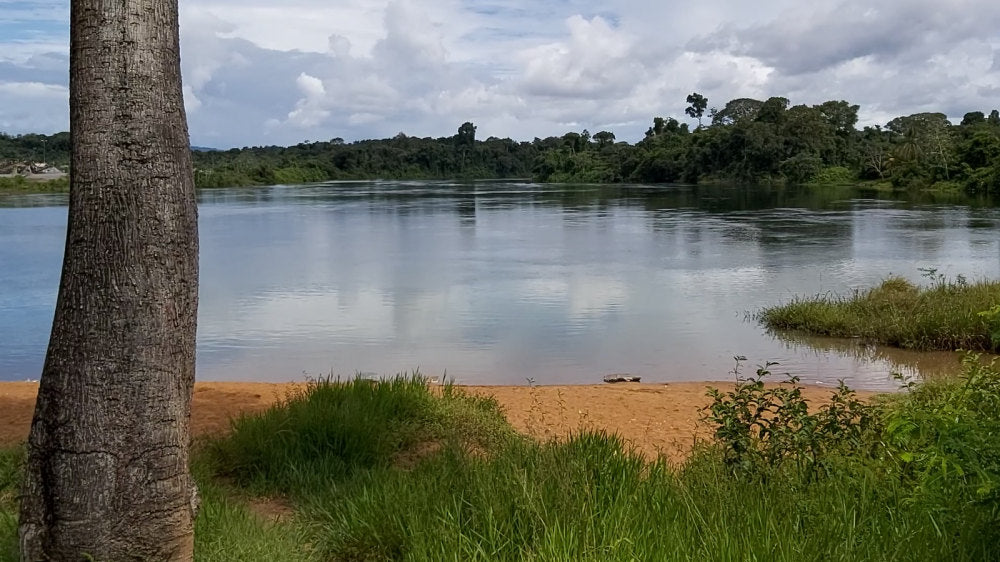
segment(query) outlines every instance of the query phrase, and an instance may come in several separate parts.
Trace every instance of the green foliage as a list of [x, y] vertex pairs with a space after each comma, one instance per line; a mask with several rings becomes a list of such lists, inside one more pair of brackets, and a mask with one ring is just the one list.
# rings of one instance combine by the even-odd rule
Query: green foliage
[[698, 119], [700, 129], [702, 122], [701, 121], [708, 104], [708, 98], [696, 92], [687, 96], [686, 102], [690, 104], [685, 110], [685, 113], [691, 117]]
[[5, 177], [0, 177], [0, 190], [20, 191], [25, 190], [32, 185], [25, 177], [18, 175], [19, 176]]
[[846, 185], [856, 183], [857, 179], [855, 173], [843, 166], [832, 166], [821, 169], [817, 172], [812, 179], [814, 183], [826, 185]]
[[[896, 525], [911, 527], [908, 533], [927, 541], [957, 539], [963, 554], [947, 558], [995, 558], [1000, 532], [1000, 375], [995, 363], [985, 364], [978, 355], [967, 355], [960, 378], [906, 385], [909, 392], [871, 404], [861, 402], [842, 383], [829, 403], [810, 415], [793, 379], [788, 387], [765, 388], [762, 379], [769, 374], [766, 367], [759, 369], [756, 377], [740, 381], [733, 392], [710, 391], [713, 401], [706, 419], [715, 425], [717, 453], [730, 473], [743, 480], [766, 482], [770, 492], [781, 486], [820, 488], [832, 480], [840, 494], [863, 482], [858, 499], [849, 501], [861, 509], [868, 486], [873, 485], [889, 496], [883, 499], [892, 508], [880, 517], [890, 517]], [[822, 479], [816, 480], [816, 467], [823, 467]]]
[[0, 167], [6, 162], [15, 161], [27, 163], [32, 162], [44, 162], [49, 165], [60, 166], [70, 165], [70, 136], [68, 132], [62, 132], [51, 135], [35, 134], [11, 135], [0, 132]]
[[989, 311], [1000, 299], [1000, 282], [988, 281], [969, 283], [960, 276], [953, 282], [936, 275], [929, 287], [920, 288], [901, 278], [891, 277], [878, 286], [847, 298], [823, 294], [812, 298], [796, 298], [788, 304], [766, 308], [757, 314], [757, 319], [773, 330], [799, 330], [819, 335], [842, 337], [858, 337], [865, 341], [919, 350], [941, 349], [946, 350], [1000, 351], [1000, 344], [995, 336], [996, 324]]
[[530, 169], [539, 151], [535, 143], [521, 142], [491, 137], [484, 141], [475, 140], [475, 125], [465, 122], [454, 137], [432, 139], [411, 137], [402, 133], [390, 139], [372, 140], [344, 143], [342, 139], [298, 144], [290, 147], [248, 147], [223, 151], [197, 151], [193, 153], [197, 187], [216, 187], [302, 183], [332, 180], [386, 179], [522, 178], [530, 176]]
[[877, 426], [874, 409], [858, 399], [853, 391], [841, 383], [829, 402], [814, 412], [810, 412], [797, 377], [790, 377], [784, 385], [767, 386], [764, 379], [772, 374], [769, 369], [777, 363], [770, 363], [758, 368], [755, 375], [744, 378], [739, 373], [739, 362], [743, 359], [738, 357], [734, 373], [738, 379], [733, 391], [724, 392], [712, 387], [708, 394], [713, 400], [704, 418], [715, 426], [714, 436], [723, 451], [723, 461], [736, 475], [760, 474], [779, 469], [788, 462], [803, 471], [817, 471], [831, 454], [856, 455], [864, 453]]
[[[304, 183], [333, 180], [408, 179], [473, 179], [530, 178], [546, 182], [587, 183], [642, 182], [646, 183], [711, 182], [850, 184], [860, 179], [888, 183], [892, 189], [914, 191], [959, 186], [970, 192], [1000, 194], [1000, 112], [971, 112], [956, 127], [941, 113], [922, 113], [897, 117], [884, 125], [856, 129], [859, 107], [841, 99], [813, 105], [794, 105], [784, 96], [760, 100], [741, 98], [729, 101], [720, 109], [708, 109], [708, 99], [694, 92], [687, 97], [686, 115], [699, 120], [695, 131], [672, 117], [655, 117], [643, 140], [635, 144], [616, 142], [614, 132], [601, 131], [592, 135], [586, 130], [526, 142], [492, 137], [477, 141], [475, 124], [465, 121], [451, 137], [419, 138], [400, 133], [393, 138], [347, 142], [340, 138], [285, 147], [246, 147], [222, 151], [202, 150], [193, 151], [196, 185], [201, 188]], [[42, 155], [59, 166], [69, 164], [69, 134], [13, 136], [0, 134], [0, 174], [17, 162], [37, 161]], [[711, 124], [701, 126], [707, 109]]]
[[260, 492], [307, 494], [322, 482], [345, 478], [359, 471], [390, 466], [398, 456], [424, 444], [451, 440], [482, 447], [504, 438], [495, 402], [466, 396], [454, 387], [446, 386], [440, 397], [434, 396], [423, 378], [415, 376], [373, 381], [359, 378], [345, 382], [323, 379], [309, 385], [307, 390], [290, 396], [262, 414], [234, 419], [232, 437], [212, 445], [212, 453], [219, 466], [226, 467], [226, 473], [242, 485]]
[[23, 447], [0, 449], [0, 561], [9, 561], [13, 562], [19, 560], [18, 551], [17, 528], [18, 520], [18, 496], [20, 492], [22, 471], [25, 460], [25, 451]]
[[[997, 525], [1000, 521], [1000, 369], [995, 361], [986, 365], [978, 355], [968, 354], [964, 360], [963, 372], [958, 381], [933, 381], [914, 386], [909, 395], [895, 400], [885, 411], [885, 438], [902, 477], [913, 483], [917, 501], [941, 523], [974, 525], [972, 532], [984, 533], [998, 540]], [[979, 514], [975, 521], [961, 520], [961, 515], [971, 511]]]
[[1000, 349], [1000, 304], [995, 304], [989, 309], [978, 313], [979, 316], [983, 318], [985, 322], [990, 335], [990, 338], [994, 349]]
[[69, 180], [68, 176], [63, 176], [55, 179], [42, 181], [33, 180], [29, 180], [22, 176], [11, 176], [9, 177], [0, 177], [0, 191], [19, 191], [39, 193], [46, 192], [64, 192], [69, 190]]
[[798, 184], [811, 182], [819, 174], [822, 169], [822, 159], [812, 154], [805, 153], [801, 153], [793, 156], [780, 163], [779, 170], [790, 183]]
[[[995, 511], [984, 501], [956, 501], [919, 484], [921, 472], [897, 461], [906, 447], [886, 440], [880, 416], [905, 416], [929, 403], [917, 392], [883, 406], [863, 404], [844, 386], [835, 392], [831, 404], [810, 413], [794, 385], [771, 389], [757, 384], [767, 373], [762, 372], [731, 394], [718, 394], [714, 409], [722, 439], [702, 447], [679, 469], [641, 458], [617, 436], [584, 431], [563, 442], [541, 443], [507, 436], [480, 450], [446, 439], [438, 450], [414, 464], [374, 463], [346, 472], [316, 473], [309, 459], [287, 454], [286, 460], [312, 476], [307, 489], [295, 494], [297, 517], [286, 532], [305, 531], [293, 539], [318, 560], [741, 560], [766, 555], [769, 560], [979, 560], [991, 558], [998, 536]], [[294, 432], [312, 432], [311, 416], [300, 416], [257, 439], [280, 442], [295, 441]], [[474, 407], [462, 433], [490, 434], [497, 430], [497, 419]], [[398, 381], [389, 387], [405, 397], [378, 396], [398, 404], [410, 404], [419, 393]], [[734, 443], [760, 456], [743, 471], [730, 450]], [[342, 397], [365, 408], [376, 407], [359, 388], [356, 380]], [[403, 417], [425, 424], [424, 407], [408, 408]], [[745, 426], [750, 415], [757, 426], [730, 434], [720, 426]], [[209, 543], [218, 540], [218, 531], [205, 531]], [[431, 401], [449, 401], [447, 389], [441, 397], [431, 394]], [[982, 402], [983, 395], [967, 397], [966, 403]], [[452, 412], [469, 411], [457, 401]], [[977, 443], [985, 434], [963, 436]], [[924, 451], [922, 441], [912, 440], [911, 446]], [[229, 439], [242, 439], [240, 426]], [[329, 392], [319, 385], [306, 392]], [[260, 444], [265, 456], [272, 445]], [[758, 405], [767, 411], [754, 417]], [[382, 440], [376, 431], [367, 438]], [[287, 547], [295, 556], [303, 550]]]

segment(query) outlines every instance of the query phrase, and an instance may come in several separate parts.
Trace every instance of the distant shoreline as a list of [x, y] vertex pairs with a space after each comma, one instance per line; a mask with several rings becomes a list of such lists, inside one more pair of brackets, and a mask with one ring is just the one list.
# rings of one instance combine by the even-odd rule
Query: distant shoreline
[[0, 178], [9, 178], [22, 177], [27, 180], [41, 182], [60, 179], [68, 176], [69, 174], [65, 172], [58, 173], [20, 174], [0, 174]]

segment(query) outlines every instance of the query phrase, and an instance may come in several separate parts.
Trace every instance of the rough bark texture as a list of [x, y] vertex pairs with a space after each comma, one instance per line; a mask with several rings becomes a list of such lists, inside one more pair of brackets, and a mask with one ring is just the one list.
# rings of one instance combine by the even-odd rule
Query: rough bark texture
[[180, 79], [176, 0], [71, 0], [71, 133], [73, 154], [67, 243], [57, 306], [29, 441], [27, 476], [21, 510], [20, 536], [23, 560], [191, 560], [193, 548], [193, 486], [188, 470], [190, 400], [194, 378], [197, 299], [197, 213]]

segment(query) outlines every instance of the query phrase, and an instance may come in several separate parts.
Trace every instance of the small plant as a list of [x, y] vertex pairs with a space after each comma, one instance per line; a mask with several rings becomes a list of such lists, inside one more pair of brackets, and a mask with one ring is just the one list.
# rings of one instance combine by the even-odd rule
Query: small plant
[[740, 363], [746, 358], [739, 356], [733, 372], [737, 379], [734, 391], [723, 392], [715, 388], [709, 389], [708, 394], [713, 400], [704, 419], [715, 425], [714, 437], [722, 449], [725, 464], [735, 473], [757, 473], [778, 468], [790, 461], [798, 467], [811, 471], [820, 466], [826, 454], [835, 450], [860, 451], [872, 442], [865, 437], [877, 424], [874, 409], [858, 399], [853, 391], [841, 382], [828, 403], [811, 414], [797, 377], [788, 377], [787, 385], [767, 387], [765, 380], [777, 363], [769, 362], [757, 369], [755, 375], [745, 378], [740, 376]]

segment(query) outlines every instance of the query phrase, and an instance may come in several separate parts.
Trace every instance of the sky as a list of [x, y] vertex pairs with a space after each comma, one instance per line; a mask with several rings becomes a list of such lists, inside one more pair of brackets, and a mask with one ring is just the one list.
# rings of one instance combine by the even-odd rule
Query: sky
[[[405, 134], [420, 137], [452, 136], [464, 121], [476, 123], [478, 140], [492, 136], [526, 140], [578, 131], [612, 131], [619, 140], [638, 141], [657, 115], [695, 124], [684, 112], [688, 93], [707, 95], [710, 109], [735, 98], [787, 97], [793, 105], [844, 99], [860, 106], [861, 125], [883, 124], [897, 116], [936, 110], [957, 121], [967, 112], [1000, 108], [1000, 3], [995, 0], [815, 0], [697, 0], [340, 0], [180, 0], [179, 8], [184, 92], [192, 144], [217, 148], [291, 144], [339, 137], [349, 141]], [[68, 131], [68, 0], [0, 0], [0, 131], [12, 134]]]

